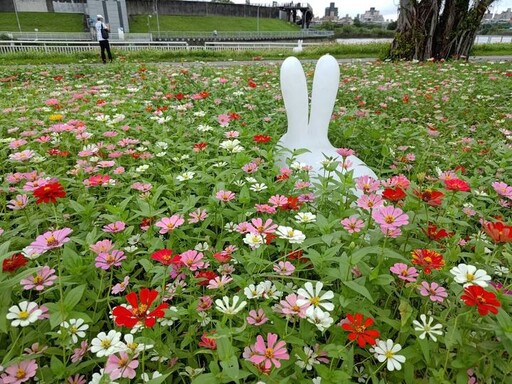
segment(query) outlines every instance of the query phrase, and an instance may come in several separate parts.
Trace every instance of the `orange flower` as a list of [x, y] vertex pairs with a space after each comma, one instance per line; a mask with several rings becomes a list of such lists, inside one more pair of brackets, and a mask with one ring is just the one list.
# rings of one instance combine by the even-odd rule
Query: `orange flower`
[[483, 229], [490, 238], [496, 243], [508, 243], [512, 242], [512, 226], [506, 225], [502, 221], [495, 222], [491, 222], [483, 221], [482, 225]]
[[426, 274], [431, 274], [432, 269], [439, 270], [444, 267], [445, 263], [443, 256], [435, 251], [427, 249], [417, 249], [412, 252], [412, 263], [419, 266], [423, 268], [423, 269]]

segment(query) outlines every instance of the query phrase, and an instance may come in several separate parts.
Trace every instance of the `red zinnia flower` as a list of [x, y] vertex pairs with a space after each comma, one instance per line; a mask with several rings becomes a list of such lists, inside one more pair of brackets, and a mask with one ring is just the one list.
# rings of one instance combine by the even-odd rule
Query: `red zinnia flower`
[[495, 222], [491, 222], [483, 221], [482, 223], [483, 229], [490, 238], [496, 243], [503, 243], [512, 242], [512, 226], [506, 225], [502, 221]]
[[389, 201], [397, 201], [401, 200], [406, 197], [406, 194], [404, 190], [398, 187], [396, 188], [387, 188], [383, 191], [382, 196], [384, 198], [388, 200]]
[[430, 274], [432, 269], [438, 270], [445, 266], [445, 262], [442, 255], [432, 250], [426, 249], [417, 249], [412, 252], [412, 263], [416, 265], [421, 266], [426, 274]]
[[363, 315], [359, 313], [356, 313], [355, 316], [348, 314], [345, 320], [340, 323], [341, 327], [345, 330], [351, 332], [348, 336], [350, 341], [357, 340], [358, 345], [362, 348], [366, 346], [366, 344], [375, 345], [377, 340], [374, 340], [380, 336], [380, 332], [377, 330], [368, 330], [367, 328], [371, 327], [374, 323], [373, 319], [369, 318], [363, 319]]
[[253, 137], [253, 141], [257, 143], [266, 143], [270, 141], [271, 140], [271, 136], [267, 135], [254, 135]]
[[458, 191], [468, 192], [470, 191], [470, 187], [468, 183], [463, 180], [454, 178], [455, 179], [450, 179], [444, 180], [445, 187], [447, 190]]
[[254, 88], [258, 85], [252, 80], [254, 79], [249, 79], [248, 82], [248, 86], [252, 88]]
[[481, 316], [485, 316], [490, 312], [494, 314], [499, 313], [497, 308], [501, 306], [500, 302], [497, 299], [495, 294], [487, 291], [482, 287], [478, 285], [470, 285], [464, 289], [464, 293], [461, 297], [465, 304], [469, 306], [478, 306], [478, 311]]
[[158, 291], [144, 288], [140, 292], [140, 303], [135, 292], [129, 293], [125, 298], [132, 307], [117, 306], [113, 309], [112, 313], [114, 317], [116, 325], [132, 328], [137, 324], [142, 323], [148, 327], [153, 327], [156, 322], [156, 318], [164, 318], [164, 310], [168, 307], [167, 303], [160, 304], [153, 311], [149, 312], [150, 307], [158, 295]]
[[444, 197], [444, 193], [443, 193], [439, 191], [427, 189], [427, 190], [423, 191], [415, 190], [414, 193], [416, 196], [425, 202], [429, 205], [434, 206], [438, 206], [442, 204], [442, 198]]
[[208, 349], [215, 350], [217, 349], [217, 346], [216, 339], [209, 337], [208, 333], [204, 332], [202, 336], [201, 335], [201, 340], [198, 344], [199, 347], [203, 347]]
[[230, 254], [224, 251], [220, 252], [218, 252], [213, 255], [214, 258], [221, 263], [228, 263], [231, 259], [232, 258]]
[[286, 204], [281, 206], [281, 210], [299, 210], [299, 209], [302, 204], [302, 203], [298, 201], [298, 197], [288, 196], [288, 200]]
[[56, 203], [56, 198], [63, 198], [67, 195], [61, 184], [57, 182], [52, 182], [54, 183], [49, 183], [34, 190], [33, 194], [37, 199], [36, 204], [52, 202], [52, 203]]
[[178, 264], [182, 261], [180, 255], [174, 255], [173, 257], [173, 251], [169, 249], [163, 249], [161, 250], [156, 251], [152, 254], [151, 255], [151, 259], [155, 260], [166, 266], [173, 264]]
[[228, 114], [232, 121], [233, 120], [237, 120], [241, 118], [241, 115], [235, 112], [229, 112]]
[[195, 274], [195, 278], [199, 281], [196, 283], [200, 286], [206, 286], [208, 285], [210, 280], [214, 280], [218, 275], [213, 271], [209, 270], [205, 270], [199, 272]]
[[28, 259], [26, 258], [21, 254], [15, 254], [10, 257], [3, 260], [2, 267], [2, 271], [5, 272], [13, 272], [20, 268], [24, 266], [28, 263]]
[[432, 224], [428, 224], [427, 230], [422, 229], [423, 232], [432, 240], [438, 241], [446, 237], [450, 237], [454, 235], [454, 233], [452, 232], [448, 232], [444, 229], [439, 229], [436, 225]]
[[204, 142], [200, 142], [193, 145], [193, 150], [194, 152], [198, 152], [205, 149], [207, 147], [208, 143]]

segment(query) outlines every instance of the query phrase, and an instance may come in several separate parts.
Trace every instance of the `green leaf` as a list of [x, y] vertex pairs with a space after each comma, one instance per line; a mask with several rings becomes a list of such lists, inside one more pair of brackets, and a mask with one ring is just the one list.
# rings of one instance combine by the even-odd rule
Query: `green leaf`
[[366, 298], [371, 302], [374, 303], [374, 300], [371, 295], [367, 288], [365, 286], [358, 283], [358, 281], [363, 281], [363, 285], [364, 284], [364, 278], [360, 278], [352, 281], [345, 281], [342, 283], [352, 290], [358, 293]]
[[401, 318], [401, 323], [402, 327], [406, 325], [411, 316], [412, 316], [413, 310], [411, 306], [408, 301], [401, 299], [403, 300], [400, 300], [399, 310]]
[[9, 308], [11, 303], [11, 289], [4, 289], [0, 291], [0, 333], [7, 333], [8, 331], [8, 323], [6, 317]]
[[223, 369], [223, 373], [224, 373], [230, 378], [236, 381], [237, 383], [239, 380], [239, 367], [238, 360], [237, 356], [232, 355], [229, 360], [225, 361], [221, 361], [220, 364]]
[[145, 384], [160, 384], [164, 382], [164, 380], [172, 373], [168, 373], [153, 379], [148, 380], [150, 381], [145, 382]]
[[64, 364], [62, 362], [56, 355], [52, 355], [50, 367], [55, 377], [60, 378], [64, 377], [66, 372], [66, 368]]
[[192, 380], [191, 384], [217, 384], [221, 383], [215, 375], [211, 373], [206, 373], [208, 374], [203, 374], [196, 377]]
[[80, 301], [86, 288], [86, 285], [81, 285], [74, 288], [65, 295], [64, 302], [65, 309], [69, 312], [74, 309], [74, 308]]

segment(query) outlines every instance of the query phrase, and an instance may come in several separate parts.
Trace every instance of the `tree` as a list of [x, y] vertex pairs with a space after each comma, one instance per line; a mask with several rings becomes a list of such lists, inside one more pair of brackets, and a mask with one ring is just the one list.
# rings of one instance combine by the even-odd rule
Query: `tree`
[[405, 59], [410, 60], [414, 59], [422, 61], [432, 58], [438, 59], [459, 58], [467, 58], [472, 47], [482, 19], [488, 8], [496, 0], [400, 0], [400, 10], [397, 22], [397, 27], [394, 39], [390, 48], [389, 56], [393, 59]]

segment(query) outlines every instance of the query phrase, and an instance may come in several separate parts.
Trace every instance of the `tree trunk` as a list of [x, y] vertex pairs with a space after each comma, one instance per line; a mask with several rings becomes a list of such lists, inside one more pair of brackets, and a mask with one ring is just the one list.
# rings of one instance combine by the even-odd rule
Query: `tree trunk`
[[418, 60], [422, 61], [430, 59], [467, 58], [473, 45], [477, 30], [485, 13], [494, 0], [400, 0], [400, 10], [395, 37], [391, 45], [389, 55], [393, 59]]

